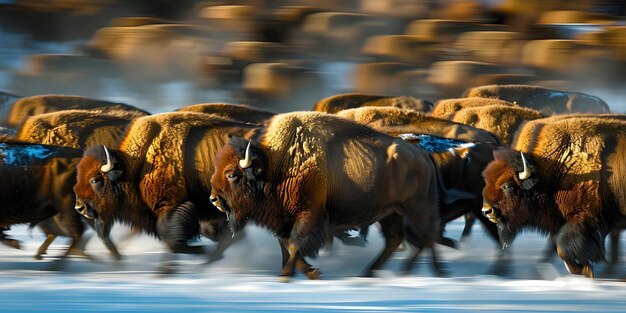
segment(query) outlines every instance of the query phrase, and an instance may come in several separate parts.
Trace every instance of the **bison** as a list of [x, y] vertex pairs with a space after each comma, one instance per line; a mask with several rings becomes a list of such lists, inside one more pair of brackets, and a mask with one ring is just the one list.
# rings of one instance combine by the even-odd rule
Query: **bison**
[[[9, 139], [2, 139], [0, 143], [0, 170], [3, 178], [0, 184], [0, 200], [4, 204], [0, 212], [0, 227], [4, 230], [12, 225], [26, 223], [34, 225], [53, 216], [57, 216], [72, 239], [72, 243], [65, 253], [64, 257], [73, 252], [85, 255], [82, 251], [76, 249], [84, 229], [84, 224], [77, 214], [71, 214], [73, 205], [72, 188], [75, 182], [75, 172], [67, 168], [74, 168], [83, 154], [82, 150], [65, 147], [27, 143]], [[12, 239], [2, 233], [2, 237], [10, 243]]]
[[555, 238], [558, 254], [564, 261], [569, 272], [593, 277], [592, 263], [605, 261], [604, 237], [609, 233], [614, 233], [622, 229], [625, 224], [626, 200], [624, 175], [626, 147], [626, 124], [620, 120], [589, 117], [530, 121], [519, 129], [513, 150], [505, 147], [494, 152], [494, 160], [482, 171], [485, 182], [483, 212], [492, 222], [496, 223], [502, 244], [506, 246], [511, 243], [521, 229], [536, 229]]
[[246, 138], [234, 137], [216, 153], [212, 181], [211, 202], [226, 215], [231, 228], [236, 231], [242, 228], [249, 220], [269, 229], [288, 247], [289, 256], [280, 275], [285, 279], [293, 275], [295, 265], [310, 278], [319, 277], [316, 269], [298, 264], [305, 257], [314, 257], [336, 231], [381, 222], [386, 243], [383, 251], [365, 272], [370, 275], [383, 264], [404, 239], [401, 233], [387, 231], [403, 222], [396, 220], [399, 212], [407, 224], [409, 242], [418, 249], [431, 248], [435, 270], [441, 271], [433, 244], [436, 238], [438, 203], [436, 169], [427, 152], [404, 141], [373, 130], [368, 127], [332, 115], [315, 112], [295, 112], [275, 116], [264, 129]]
[[[115, 145], [120, 139], [126, 127], [138, 112], [114, 111], [105, 113], [92, 111], [78, 110], [65, 110], [41, 114], [27, 117], [21, 124], [18, 130], [17, 139], [23, 141], [40, 144], [59, 145], [79, 149], [84, 149], [96, 144]], [[39, 248], [35, 258], [41, 259], [50, 244], [59, 236], [69, 236], [73, 231], [68, 229], [73, 225], [64, 225], [63, 221], [59, 221], [59, 215], [52, 218], [41, 222], [37, 225], [46, 234], [46, 240]], [[69, 184], [73, 186], [76, 178], [76, 164], [72, 164], [75, 166], [67, 167], [62, 176], [70, 180]], [[113, 243], [108, 238], [101, 238], [115, 259], [119, 260], [121, 256]], [[75, 219], [78, 224], [82, 216], [71, 207], [64, 207], [64, 215]], [[82, 246], [75, 246], [75, 251], [82, 251]], [[91, 221], [87, 221], [93, 226]]]
[[150, 113], [141, 109], [122, 103], [116, 103], [77, 96], [55, 95], [40, 95], [22, 98], [14, 102], [6, 116], [0, 117], [0, 119], [4, 119], [3, 126], [13, 127], [17, 126], [28, 116], [63, 110], [75, 109], [97, 111], [101, 112], [122, 111], [129, 115], [134, 112], [136, 117], [147, 115]]
[[538, 111], [528, 108], [511, 106], [497, 105], [490, 105], [492, 106], [471, 107], [460, 110], [452, 117], [452, 121], [473, 126], [473, 127], [485, 130], [495, 135], [499, 142], [505, 145], [510, 145], [514, 138], [516, 130], [526, 121], [543, 118], [546, 116]]
[[463, 93], [463, 97], [476, 97], [495, 98], [516, 103], [519, 105], [537, 110], [546, 115], [569, 113], [610, 113], [609, 106], [600, 98], [582, 93], [576, 92], [569, 92], [551, 89], [530, 85], [487, 85], [483, 86], [469, 88]]
[[493, 105], [518, 106], [516, 104], [506, 101], [498, 99], [489, 98], [473, 97], [470, 98], [466, 98], [444, 99], [437, 101], [433, 109], [430, 113], [430, 115], [436, 117], [445, 119], [452, 120], [454, 115], [460, 110], [466, 108], [475, 107], [479, 107]]
[[420, 133], [467, 141], [478, 141], [497, 144], [500, 141], [494, 135], [487, 131], [467, 125], [434, 117], [418, 112], [389, 107], [364, 107], [359, 108], [344, 110], [337, 113], [338, 116], [352, 120], [393, 136], [395, 136], [405, 133]]
[[195, 112], [213, 114], [239, 121], [257, 124], [262, 124], [277, 113], [267, 110], [261, 109], [246, 105], [218, 103], [204, 103], [202, 104], [196, 104], [177, 109], [176, 111]]
[[[469, 197], [452, 201], [440, 201], [439, 215], [440, 219], [440, 228], [443, 232], [445, 225], [461, 216], [466, 215], [466, 225], [463, 231], [463, 236], [468, 236], [475, 217], [485, 226], [489, 235], [498, 243], [499, 237], [497, 229], [482, 213], [482, 192], [485, 185], [481, 175], [483, 170], [493, 159], [493, 151], [501, 146], [495, 144], [479, 142], [469, 142], [423, 134], [412, 134], [408, 133], [400, 135], [400, 138], [417, 145], [430, 153], [440, 173], [444, 188], [448, 190], [457, 190], [468, 193]], [[503, 274], [508, 270], [506, 262], [507, 253], [504, 249], [498, 256], [498, 261], [493, 269], [494, 274]], [[404, 271], [409, 272], [416, 256], [412, 255], [404, 264]], [[440, 243], [450, 246], [455, 246], [446, 238], [441, 238]]]
[[332, 113], [336, 113], [342, 110], [355, 108], [372, 106], [377, 107], [394, 107], [423, 112], [429, 112], [432, 108], [433, 104], [428, 101], [405, 96], [387, 96], [354, 93], [350, 94], [341, 94], [328, 97], [318, 101], [314, 106], [313, 111]]
[[[94, 220], [98, 235], [102, 238], [107, 237], [115, 220], [128, 224], [134, 229], [156, 236], [165, 242], [171, 252], [200, 254], [205, 252], [202, 247], [188, 245], [199, 233], [220, 242], [210, 259], [220, 258], [224, 247], [232, 242], [230, 233], [222, 227], [226, 217], [208, 201], [211, 188], [209, 180], [213, 170], [214, 155], [218, 148], [225, 143], [229, 134], [241, 135], [259, 126], [234, 121], [206, 114], [187, 112], [172, 112], [137, 118], [132, 122], [116, 148], [99, 145], [88, 148], [77, 166], [77, 181], [74, 187], [76, 198], [76, 208], [83, 216]], [[161, 270], [168, 273], [172, 268], [165, 266]]]

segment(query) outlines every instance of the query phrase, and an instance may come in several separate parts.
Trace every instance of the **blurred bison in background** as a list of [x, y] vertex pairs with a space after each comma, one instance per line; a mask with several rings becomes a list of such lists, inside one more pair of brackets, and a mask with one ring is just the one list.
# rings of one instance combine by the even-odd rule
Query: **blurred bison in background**
[[268, 110], [256, 108], [251, 106], [239, 104], [213, 103], [204, 103], [202, 104], [196, 104], [177, 109], [177, 111], [190, 112], [195, 112], [209, 114], [213, 114], [234, 120], [250, 123], [262, 124], [277, 113]]
[[16, 127], [28, 116], [64, 110], [75, 109], [87, 110], [103, 112], [122, 111], [129, 116], [135, 114], [135, 116], [144, 116], [151, 113], [123, 103], [117, 103], [76, 96], [56, 95], [39, 95], [19, 99], [13, 103], [10, 109], [6, 109], [8, 114], [0, 119], [5, 120], [1, 123], [10, 127]]
[[[406, 227], [411, 229], [409, 242], [419, 250], [429, 246], [433, 254], [433, 265], [440, 274], [440, 269], [434, 248], [437, 230], [437, 184], [434, 164], [426, 152], [398, 138], [391, 137], [359, 124], [330, 115], [313, 112], [298, 112], [278, 115], [271, 120], [266, 129], [249, 141], [240, 137], [233, 137], [216, 155], [215, 170], [211, 182], [213, 189], [211, 196], [212, 203], [227, 215], [231, 228], [236, 232], [250, 220], [270, 230], [288, 246], [289, 257], [280, 275], [286, 279], [294, 274], [295, 265], [310, 278], [320, 277], [316, 269], [296, 264], [304, 257], [315, 256], [335, 231], [381, 222], [386, 243], [383, 251], [367, 270], [365, 275], [370, 275], [384, 263], [403, 240], [404, 236], [394, 213], [401, 213], [406, 222]], [[387, 217], [394, 218], [391, 224]]]
[[496, 136], [485, 130], [468, 125], [447, 120], [431, 116], [418, 112], [391, 107], [362, 107], [364, 108], [349, 109], [338, 112], [337, 116], [349, 119], [368, 126], [385, 133], [394, 136], [406, 133], [420, 133], [467, 141], [478, 141], [497, 144], [500, 143]]
[[[225, 222], [225, 216], [212, 206], [209, 200], [211, 186], [209, 180], [212, 172], [215, 152], [225, 143], [229, 135], [242, 135], [256, 126], [199, 113], [187, 112], [172, 112], [138, 118], [132, 122], [116, 149], [98, 145], [87, 149], [77, 168], [77, 182], [74, 188], [76, 196], [76, 208], [83, 216], [94, 220], [98, 235], [102, 238], [108, 237], [112, 224], [116, 220], [129, 224], [132, 228], [158, 237], [165, 242], [171, 252], [199, 254], [205, 253], [201, 246], [190, 246], [189, 242], [201, 233], [219, 243], [210, 260], [221, 258], [222, 250], [234, 241], [230, 232], [221, 225]], [[171, 271], [165, 265], [161, 271]]]
[[517, 106], [495, 105], [486, 106], [470, 107], [460, 110], [451, 117], [452, 121], [468, 125], [491, 132], [503, 145], [510, 145], [514, 139], [516, 130], [526, 121], [539, 119], [546, 117], [541, 113], [533, 109]]
[[318, 101], [314, 106], [313, 111], [332, 113], [336, 113], [342, 110], [355, 108], [372, 106], [377, 107], [394, 107], [422, 112], [429, 112], [433, 105], [428, 101], [405, 96], [387, 96], [360, 94], [357, 93], [353, 94], [343, 94], [331, 96]]
[[463, 97], [476, 97], [495, 98], [515, 103], [519, 105], [537, 110], [546, 115], [569, 113], [610, 113], [609, 106], [600, 98], [582, 93], [576, 92], [568, 92], [529, 85], [488, 85], [470, 88], [463, 93]]
[[513, 106], [517, 106], [517, 104], [502, 100], [498, 99], [477, 97], [473, 97], [467, 98], [444, 99], [437, 101], [430, 115], [441, 118], [446, 119], [453, 120], [454, 115], [459, 111], [466, 108], [480, 107], [485, 106], [496, 105]]
[[626, 195], [624, 187], [624, 176], [626, 145], [626, 123], [617, 120], [589, 117], [563, 119], [551, 121], [540, 120], [527, 122], [518, 132], [515, 149], [504, 148], [494, 153], [495, 160], [489, 164], [483, 173], [485, 181], [483, 213], [493, 222], [497, 224], [502, 244], [509, 245], [520, 230], [536, 229], [556, 239], [557, 251], [571, 273], [593, 277], [592, 263], [605, 261], [604, 237], [609, 233], [621, 230], [626, 223]]

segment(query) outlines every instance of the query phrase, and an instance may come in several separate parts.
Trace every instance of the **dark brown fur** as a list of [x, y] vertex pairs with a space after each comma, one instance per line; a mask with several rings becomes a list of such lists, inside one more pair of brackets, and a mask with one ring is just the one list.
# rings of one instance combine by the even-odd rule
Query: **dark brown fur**
[[84, 230], [84, 225], [73, 208], [74, 200], [72, 196], [72, 190], [76, 177], [73, 170], [80, 159], [83, 151], [71, 148], [27, 143], [11, 140], [2, 140], [0, 150], [0, 171], [3, 178], [0, 184], [0, 200], [3, 204], [0, 213], [0, 228], [8, 227], [15, 224], [27, 223], [34, 225], [53, 216], [57, 216], [72, 239], [72, 243], [66, 252], [65, 256], [77, 245]]
[[[235, 137], [216, 154], [215, 173], [211, 180], [213, 188], [212, 201], [228, 214], [233, 229], [240, 229], [249, 219], [271, 230], [282, 240], [287, 242], [290, 255], [280, 276], [293, 276], [295, 263], [304, 256], [314, 256], [335, 230], [368, 225], [380, 220], [384, 228], [386, 218], [394, 212], [402, 212], [413, 235], [407, 238], [419, 249], [434, 246], [437, 218], [437, 195], [434, 166], [426, 152], [399, 139], [388, 136], [356, 123], [327, 114], [308, 112], [298, 112], [278, 115], [272, 119], [263, 132], [254, 138], [251, 144], [251, 166], [243, 169], [238, 162], [243, 158], [247, 140]], [[368, 275], [381, 266], [403, 239], [402, 235], [388, 234], [384, 232], [387, 246], [367, 271]], [[437, 268], [436, 256], [433, 262]]]
[[501, 239], [504, 244], [510, 243], [521, 229], [536, 229], [556, 239], [557, 251], [572, 273], [593, 277], [592, 263], [604, 261], [604, 238], [608, 233], [618, 231], [626, 225], [626, 190], [623, 186], [626, 168], [626, 123], [618, 120], [589, 117], [557, 119], [550, 123], [540, 120], [528, 122], [519, 130], [514, 148], [525, 153], [532, 175], [523, 181], [517, 175], [523, 169], [520, 153], [507, 148], [494, 154], [495, 160], [489, 164], [483, 173], [486, 186], [483, 192], [485, 202], [483, 212], [497, 223]]

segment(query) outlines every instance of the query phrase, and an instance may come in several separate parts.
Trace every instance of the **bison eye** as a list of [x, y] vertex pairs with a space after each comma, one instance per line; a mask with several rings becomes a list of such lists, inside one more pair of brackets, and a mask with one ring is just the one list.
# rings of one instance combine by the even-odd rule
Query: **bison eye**
[[238, 178], [235, 174], [231, 173], [227, 174], [226, 176], [230, 183], [231, 182], [235, 182]]
[[509, 191], [513, 190], [513, 186], [511, 184], [507, 183], [500, 186], [500, 188], [504, 191]]

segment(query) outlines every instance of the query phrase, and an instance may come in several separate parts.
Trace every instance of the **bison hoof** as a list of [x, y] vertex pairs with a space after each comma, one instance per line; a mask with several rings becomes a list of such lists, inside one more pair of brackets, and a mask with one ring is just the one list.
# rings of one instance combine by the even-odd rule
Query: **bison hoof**
[[304, 274], [310, 279], [313, 280], [318, 280], [321, 278], [322, 272], [317, 269], [312, 269], [308, 272]]
[[289, 283], [291, 280], [291, 276], [281, 276], [283, 275], [279, 276], [279, 282], [285, 283]]
[[43, 259], [43, 255], [39, 254], [35, 255], [32, 257], [36, 260], [41, 260]]

